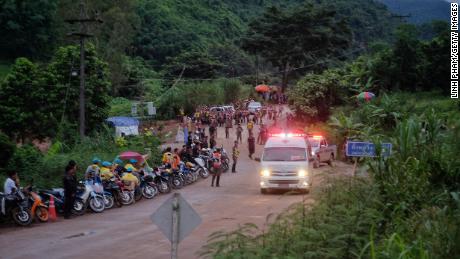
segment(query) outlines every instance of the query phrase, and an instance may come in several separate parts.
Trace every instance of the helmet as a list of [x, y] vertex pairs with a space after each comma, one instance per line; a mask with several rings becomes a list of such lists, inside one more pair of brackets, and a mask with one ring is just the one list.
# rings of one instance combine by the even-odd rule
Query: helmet
[[132, 172], [134, 170], [130, 167], [125, 170], [128, 172]]
[[135, 159], [130, 159], [129, 162], [132, 163], [136, 163], [139, 162]]
[[95, 157], [94, 157], [92, 161], [93, 164], [97, 164], [101, 162], [101, 160], [99, 158]]
[[109, 167], [113, 164], [107, 161], [104, 161], [102, 164], [103, 167]]
[[113, 163], [116, 164], [120, 165], [121, 164], [123, 163], [122, 160], [121, 160], [117, 158], [118, 159], [115, 159]]

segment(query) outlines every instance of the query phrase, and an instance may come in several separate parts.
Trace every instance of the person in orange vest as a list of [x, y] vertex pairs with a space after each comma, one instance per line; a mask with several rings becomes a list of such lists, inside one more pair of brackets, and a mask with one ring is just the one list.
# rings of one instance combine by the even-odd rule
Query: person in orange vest
[[177, 170], [179, 169], [179, 165], [181, 161], [179, 152], [178, 148], [175, 148], [174, 151], [172, 164], [172, 168], [173, 170]]

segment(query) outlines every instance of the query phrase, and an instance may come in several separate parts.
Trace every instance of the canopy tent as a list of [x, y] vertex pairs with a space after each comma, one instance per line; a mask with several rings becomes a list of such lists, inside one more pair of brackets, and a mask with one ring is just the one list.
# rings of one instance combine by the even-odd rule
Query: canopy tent
[[115, 128], [115, 133], [117, 137], [124, 135], [128, 136], [129, 135], [139, 135], [139, 122], [136, 118], [128, 117], [111, 117], [106, 120], [109, 124], [114, 126]]

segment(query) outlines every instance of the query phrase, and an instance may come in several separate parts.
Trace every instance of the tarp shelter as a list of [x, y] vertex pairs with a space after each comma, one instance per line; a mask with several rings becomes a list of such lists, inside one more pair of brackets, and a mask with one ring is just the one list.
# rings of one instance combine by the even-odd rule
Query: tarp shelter
[[139, 122], [140, 121], [135, 118], [129, 117], [111, 117], [106, 120], [107, 122], [115, 127], [115, 133], [117, 137], [122, 136], [122, 133], [127, 136], [130, 135], [139, 135]]

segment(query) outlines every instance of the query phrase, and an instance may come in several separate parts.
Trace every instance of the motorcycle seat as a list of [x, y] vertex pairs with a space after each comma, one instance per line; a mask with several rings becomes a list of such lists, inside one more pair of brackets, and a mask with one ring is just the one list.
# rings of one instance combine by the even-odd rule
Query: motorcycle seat
[[62, 197], [63, 191], [62, 192], [54, 189], [50, 190], [41, 190], [40, 192], [47, 194], [51, 194], [51, 195], [59, 197]]

